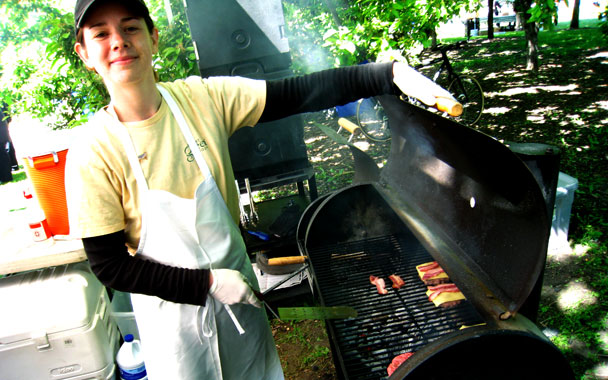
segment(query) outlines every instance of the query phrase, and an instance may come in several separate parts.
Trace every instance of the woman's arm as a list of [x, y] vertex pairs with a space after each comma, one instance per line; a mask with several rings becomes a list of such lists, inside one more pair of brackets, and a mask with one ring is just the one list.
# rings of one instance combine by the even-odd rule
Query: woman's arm
[[274, 120], [298, 113], [317, 111], [348, 103], [363, 98], [386, 94], [401, 94], [400, 90], [393, 82], [393, 63], [374, 63], [321, 71], [312, 74], [267, 81], [267, 95], [265, 107], [259, 122], [265, 122]]
[[93, 272], [104, 285], [120, 291], [153, 295], [172, 302], [199, 305], [205, 305], [206, 300], [210, 285], [210, 271], [205, 269], [187, 269], [169, 266], [150, 261], [137, 255], [131, 256], [127, 250], [125, 244], [124, 232], [120, 231], [111, 234], [88, 238], [83, 238], [83, 245]]

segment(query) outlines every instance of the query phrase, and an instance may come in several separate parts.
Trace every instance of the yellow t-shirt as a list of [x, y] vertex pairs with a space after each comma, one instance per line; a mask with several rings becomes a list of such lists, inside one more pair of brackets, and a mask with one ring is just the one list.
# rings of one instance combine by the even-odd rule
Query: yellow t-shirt
[[[66, 171], [66, 188], [71, 232], [80, 237], [93, 237], [125, 230], [128, 248], [134, 253], [139, 243], [141, 224], [140, 200], [136, 181], [119, 138], [111, 133], [107, 125], [91, 123], [81, 129], [81, 137], [69, 150]], [[197, 76], [169, 83], [161, 83], [172, 95], [182, 111], [234, 219], [238, 224], [239, 216], [238, 197], [228, 149], [228, 138], [239, 128], [256, 124], [264, 108], [266, 96], [265, 82], [237, 77], [218, 77], [203, 79]], [[193, 199], [195, 190], [203, 178], [178, 125], [164, 99], [158, 112], [148, 120], [124, 123], [128, 130], [150, 189], [165, 190], [183, 198]], [[98, 112], [109, 112], [105, 109]]]

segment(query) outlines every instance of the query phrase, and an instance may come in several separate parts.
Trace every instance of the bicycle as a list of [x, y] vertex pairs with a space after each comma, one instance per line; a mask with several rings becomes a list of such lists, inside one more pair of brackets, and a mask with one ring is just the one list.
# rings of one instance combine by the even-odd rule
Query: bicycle
[[476, 79], [465, 74], [459, 74], [455, 72], [447, 54], [448, 50], [454, 50], [459, 48], [467, 42], [462, 41], [455, 44], [449, 45], [439, 45], [432, 50], [441, 52], [441, 57], [434, 59], [427, 63], [415, 67], [418, 71], [421, 67], [433, 65], [441, 61], [441, 65], [433, 75], [432, 80], [436, 82], [444, 71], [448, 73], [447, 82], [449, 84], [446, 89], [463, 105], [463, 112], [456, 120], [468, 126], [474, 125], [480, 118], [484, 108], [485, 99], [481, 85]]
[[[480, 118], [483, 110], [485, 100], [481, 86], [476, 79], [464, 74], [456, 74], [446, 52], [458, 47], [467, 42], [463, 41], [452, 45], [440, 45], [433, 50], [440, 50], [441, 56], [425, 64], [414, 67], [418, 70], [423, 67], [443, 62], [433, 75], [432, 80], [436, 83], [443, 71], [447, 71], [449, 84], [447, 89], [463, 107], [463, 111], [461, 115], [455, 118], [456, 121], [468, 126], [474, 125]], [[368, 98], [359, 100], [356, 111], [356, 119], [362, 133], [369, 139], [373, 141], [383, 142], [390, 139], [390, 130], [388, 127], [388, 121], [379, 102], [374, 98]], [[415, 105], [422, 106], [422, 103], [412, 98], [405, 99]]]

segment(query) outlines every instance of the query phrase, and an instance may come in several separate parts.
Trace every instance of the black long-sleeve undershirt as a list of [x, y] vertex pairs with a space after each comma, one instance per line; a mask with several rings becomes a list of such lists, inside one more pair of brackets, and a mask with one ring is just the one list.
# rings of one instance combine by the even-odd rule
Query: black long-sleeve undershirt
[[382, 64], [369, 64], [326, 70], [303, 76], [291, 77], [279, 80], [267, 81], [267, 99], [265, 107], [259, 122], [275, 120], [294, 114], [317, 111], [326, 109], [376, 95], [391, 94], [400, 94], [399, 89], [393, 84], [392, 63], [384, 63]]
[[[137, 255], [131, 256], [126, 249], [124, 231], [120, 231], [111, 234], [83, 239], [83, 245], [93, 271], [103, 284], [116, 290], [157, 296], [168, 301], [204, 306], [209, 288], [209, 271], [204, 269], [197, 270], [174, 267], [153, 262]], [[363, 98], [385, 94], [398, 94], [398, 89], [393, 85], [392, 63], [361, 65], [338, 69], [331, 69], [303, 76], [267, 81], [267, 92], [265, 108], [259, 122], [276, 120], [294, 114], [317, 111], [348, 103]]]
[[156, 296], [173, 302], [200, 305], [204, 305], [209, 288], [209, 271], [181, 268], [160, 264], [149, 260], [139, 255], [131, 256], [126, 248], [124, 231], [119, 231], [115, 233], [83, 239], [83, 245], [93, 272], [103, 284], [113, 289], [126, 292], [139, 293]]

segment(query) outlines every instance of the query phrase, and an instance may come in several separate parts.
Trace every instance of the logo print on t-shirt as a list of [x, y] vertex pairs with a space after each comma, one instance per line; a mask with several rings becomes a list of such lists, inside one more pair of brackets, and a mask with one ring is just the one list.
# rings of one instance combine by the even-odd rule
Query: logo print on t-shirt
[[[191, 162], [195, 161], [194, 155], [193, 154], [189, 146], [187, 144], [185, 148], [184, 147], [184, 152], [187, 158], [187, 162]], [[203, 152], [208, 149], [208, 148], [207, 144], [205, 140], [197, 139], [196, 138], [196, 142], [201, 152]]]

